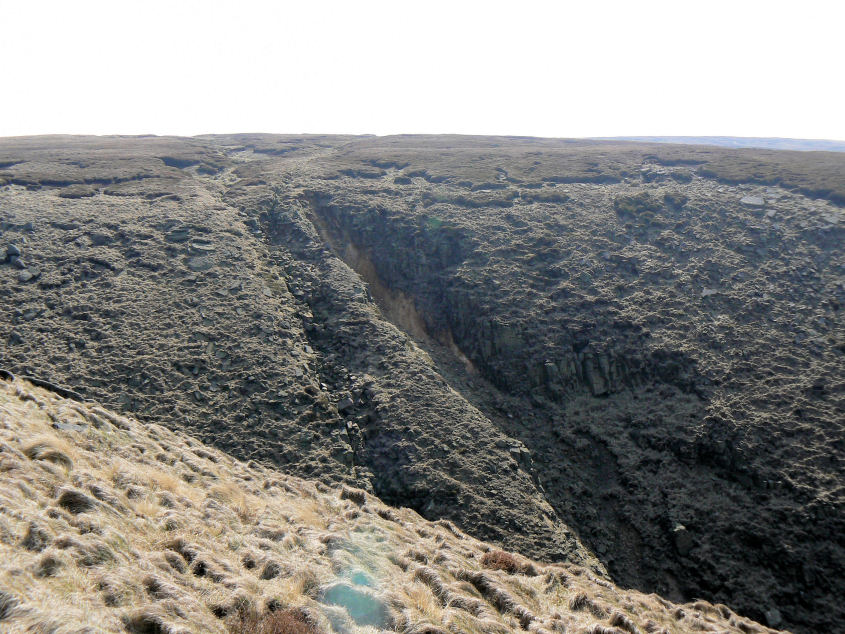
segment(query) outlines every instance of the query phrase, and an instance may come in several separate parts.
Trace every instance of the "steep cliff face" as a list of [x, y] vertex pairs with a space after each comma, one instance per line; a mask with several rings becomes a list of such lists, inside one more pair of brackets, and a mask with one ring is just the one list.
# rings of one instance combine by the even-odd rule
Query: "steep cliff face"
[[[447, 345], [451, 341], [495, 386], [523, 396], [534, 394], [559, 402], [568, 394], [583, 391], [601, 397], [656, 380], [695, 390], [694, 362], [681, 351], [646, 350], [649, 333], [636, 323], [602, 323], [600, 314], [573, 321], [563, 328], [549, 301], [544, 311], [539, 304], [551, 296], [560, 299], [573, 295], [570, 289], [554, 287], [562, 278], [571, 279], [572, 275], [559, 260], [558, 241], [547, 238], [521, 245], [512, 243], [505, 247], [518, 257], [517, 269], [510, 269], [514, 261], [502, 266], [494, 254], [480, 245], [491, 245], [471, 228], [445, 224], [442, 218], [419, 217], [403, 208], [403, 201], [395, 201], [400, 213], [380, 213], [365, 203], [334, 203], [330, 195], [305, 192], [313, 220], [336, 253], [371, 284], [411, 299], [418, 318], [404, 320], [406, 331], [430, 337]], [[508, 281], [531, 280], [533, 272], [540, 281], [521, 290], [506, 286]], [[511, 303], [490, 295], [490, 290], [503, 285], [501, 299], [520, 291]], [[400, 300], [383, 292], [387, 312]], [[532, 271], [520, 263], [529, 260]]]
[[843, 568], [843, 422], [843, 258], [845, 156], [675, 146], [498, 138], [414, 137], [368, 138], [239, 135], [190, 139], [19, 139], [0, 143], [0, 200], [5, 261], [0, 267], [4, 366], [65, 385], [135, 415], [185, 429], [241, 457], [275, 464], [295, 474], [354, 484], [432, 519], [446, 516], [473, 533], [544, 560], [576, 560], [623, 583], [679, 600], [702, 596], [807, 632], [829, 629], [842, 618], [836, 570]]

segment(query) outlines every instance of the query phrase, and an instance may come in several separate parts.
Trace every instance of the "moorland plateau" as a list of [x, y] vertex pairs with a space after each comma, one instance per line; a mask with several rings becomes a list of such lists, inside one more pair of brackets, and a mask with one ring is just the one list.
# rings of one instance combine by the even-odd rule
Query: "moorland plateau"
[[[845, 154], [628, 142], [445, 136], [354, 137], [242, 134], [193, 137], [25, 137], [0, 140], [0, 368], [78, 402], [180, 434], [179, 451], [188, 435], [225, 453], [226, 479], [253, 469], [253, 481], [293, 478], [317, 497], [358, 490], [361, 503], [402, 508], [408, 523], [438, 522], [469, 538], [511, 551], [547, 566], [573, 566], [592, 579], [683, 603], [698, 599], [727, 606], [699, 613], [737, 622], [735, 614], [797, 632], [838, 631], [845, 622], [845, 511], [845, 335], [841, 318], [845, 291]], [[391, 609], [391, 626], [408, 632], [418, 620]], [[21, 431], [5, 444], [33, 462]], [[439, 627], [464, 632], [448, 614], [430, 614]], [[681, 618], [668, 631], [694, 630]], [[310, 600], [327, 596], [324, 578]], [[331, 501], [332, 513], [355, 510]], [[576, 618], [566, 628], [594, 627]]]

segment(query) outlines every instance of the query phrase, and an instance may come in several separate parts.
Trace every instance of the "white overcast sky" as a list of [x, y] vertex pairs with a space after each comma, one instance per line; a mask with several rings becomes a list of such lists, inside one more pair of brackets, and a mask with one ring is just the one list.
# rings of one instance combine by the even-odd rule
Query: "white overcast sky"
[[682, 135], [772, 136], [845, 140], [845, 1], [720, 0], [531, 2], [405, 1], [380, 2], [300, 0], [296, 2], [142, 0], [76, 1], [0, 0], [0, 136], [52, 133], [187, 135], [230, 132], [329, 133], [451, 133], [549, 136]]

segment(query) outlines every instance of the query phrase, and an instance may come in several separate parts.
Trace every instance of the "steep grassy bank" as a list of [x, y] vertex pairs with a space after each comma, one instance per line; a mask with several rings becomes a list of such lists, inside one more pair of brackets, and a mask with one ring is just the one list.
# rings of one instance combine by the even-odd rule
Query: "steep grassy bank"
[[654, 595], [622, 590], [575, 565], [544, 565], [497, 550], [462, 533], [449, 522], [428, 523], [409, 509], [391, 509], [364, 491], [303, 480], [234, 459], [183, 434], [121, 416], [93, 404], [70, 401], [20, 380], [0, 380], [0, 628], [4, 631], [96, 632], [240, 632], [263, 622], [286, 623], [282, 632], [533, 632], [675, 632], [690, 631], [771, 632], [722, 606], [702, 602], [678, 607]]

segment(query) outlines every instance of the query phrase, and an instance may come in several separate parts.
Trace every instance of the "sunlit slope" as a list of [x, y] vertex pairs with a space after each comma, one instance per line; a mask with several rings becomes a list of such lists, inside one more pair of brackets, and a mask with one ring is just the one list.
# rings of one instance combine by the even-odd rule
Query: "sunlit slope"
[[575, 565], [543, 565], [499, 551], [464, 534], [448, 522], [429, 523], [408, 509], [391, 509], [361, 490], [330, 487], [236, 460], [185, 435], [115, 414], [95, 404], [71, 401], [21, 380], [2, 380], [0, 388], [0, 626], [3, 631], [54, 631], [207, 632], [240, 631], [244, 621], [274, 613], [294, 614], [320, 632], [513, 632], [673, 632], [696, 631], [764, 632], [769, 630], [704, 601], [678, 607], [658, 597], [620, 589]]

